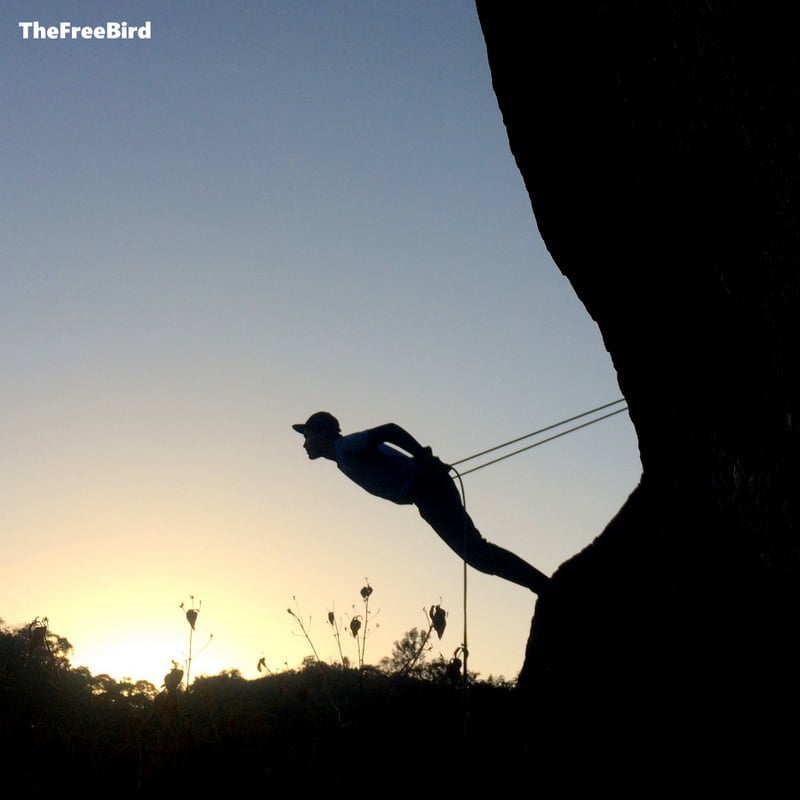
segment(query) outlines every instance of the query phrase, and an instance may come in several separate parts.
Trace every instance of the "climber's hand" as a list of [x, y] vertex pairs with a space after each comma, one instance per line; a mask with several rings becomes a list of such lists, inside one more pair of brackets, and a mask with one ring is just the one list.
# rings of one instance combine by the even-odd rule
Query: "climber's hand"
[[432, 473], [439, 473], [446, 474], [450, 472], [451, 467], [443, 462], [437, 457], [433, 455], [431, 447], [427, 446], [422, 448], [422, 451], [416, 457], [416, 461], [420, 464], [421, 468]]

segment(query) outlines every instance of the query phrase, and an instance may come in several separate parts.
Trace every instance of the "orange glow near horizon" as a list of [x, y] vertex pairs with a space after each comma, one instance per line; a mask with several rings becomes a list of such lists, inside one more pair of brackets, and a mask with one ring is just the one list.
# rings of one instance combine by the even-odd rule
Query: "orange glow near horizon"
[[[160, 685], [174, 661], [187, 671], [189, 636], [180, 602], [202, 603], [193, 644], [191, 677], [233, 669], [255, 679], [260, 658], [274, 671], [299, 667], [312, 650], [286, 608], [298, 610], [322, 661], [338, 663], [338, 647], [325, 618], [331, 610], [346, 625], [362, 608], [359, 589], [370, 580], [373, 624], [366, 643], [366, 663], [377, 664], [410, 629], [427, 626], [426, 610], [437, 603], [449, 612], [447, 628], [430, 655], [450, 658], [463, 641], [463, 564], [412, 508], [370, 496], [329, 462], [309, 462], [293, 425], [321, 408], [335, 414], [347, 434], [394, 421], [448, 463], [620, 397], [616, 374], [596, 325], [542, 243], [499, 110], [475, 7], [462, 3], [240, 4], [241, 8], [174, 1], [152, 5], [152, 40], [120, 43], [3, 40], [3, 106], [13, 110], [4, 129], [4, 211], [0, 418], [0, 616], [11, 629], [46, 615], [52, 632], [72, 642], [72, 666]], [[465, 477], [467, 511], [486, 539], [519, 555], [547, 575], [599, 535], [641, 476], [635, 433], [627, 416], [621, 416]], [[521, 668], [536, 596], [524, 589], [470, 569], [468, 591], [469, 666], [474, 671], [514, 678]], [[358, 660], [350, 634], [341, 642], [351, 664]], [[0, 15], [17, 32], [14, 3]], [[214, 31], [215, 58], [208, 58], [208, 31]]]

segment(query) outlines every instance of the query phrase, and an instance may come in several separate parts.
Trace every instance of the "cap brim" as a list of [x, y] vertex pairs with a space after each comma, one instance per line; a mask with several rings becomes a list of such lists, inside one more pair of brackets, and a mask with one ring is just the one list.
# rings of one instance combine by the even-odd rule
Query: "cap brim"
[[306, 430], [306, 425], [304, 424], [292, 424], [292, 428], [299, 433], [304, 434]]

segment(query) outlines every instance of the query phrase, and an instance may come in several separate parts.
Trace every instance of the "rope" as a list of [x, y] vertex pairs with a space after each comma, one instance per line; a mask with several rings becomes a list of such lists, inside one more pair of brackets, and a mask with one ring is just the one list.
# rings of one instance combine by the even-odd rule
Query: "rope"
[[462, 647], [463, 665], [462, 677], [463, 723], [463, 731], [466, 736], [468, 729], [469, 710], [467, 697], [468, 687], [468, 644], [467, 639], [468, 633], [467, 616], [468, 604], [467, 578], [466, 539], [467, 520], [466, 513], [466, 497], [464, 487], [460, 472], [451, 465], [450, 469], [454, 474], [459, 484], [462, 504], [465, 514], [463, 530], [463, 635]]
[[[627, 410], [627, 406], [571, 428], [479, 465], [460, 473], [455, 466], [485, 455], [531, 437], [556, 428], [573, 421], [621, 403], [625, 399], [620, 399], [574, 416], [525, 435], [459, 460], [449, 466], [459, 484], [463, 508], [466, 514], [466, 497], [462, 477], [468, 474], [573, 432], [614, 416]], [[465, 531], [463, 567], [463, 641], [462, 645], [463, 665], [462, 681], [463, 685], [463, 712], [464, 732], [466, 735], [468, 724], [468, 708], [467, 701], [468, 679], [468, 630], [467, 615], [468, 607], [466, 541], [466, 516], [465, 518]]]
[[[460, 473], [461, 477], [530, 449], [564, 436], [568, 434], [619, 414], [627, 410], [627, 405], [623, 408], [602, 416], [590, 421], [571, 428], [547, 438], [494, 459]], [[500, 445], [475, 456], [471, 456], [454, 463], [458, 464], [484, 454], [513, 443], [509, 442], [504, 445]], [[553, 425], [535, 433], [539, 433], [559, 426], [559, 425], [571, 420], [565, 420], [564, 422]], [[535, 435], [533, 433], [512, 441], [519, 441], [530, 436]], [[571, 419], [576, 419], [587, 414], [583, 414]]]
[[618, 404], [625, 401], [622, 397], [618, 400], [611, 402], [545, 427], [495, 446], [454, 462], [450, 466], [455, 466], [485, 455], [531, 437], [559, 427], [570, 422], [597, 412]]

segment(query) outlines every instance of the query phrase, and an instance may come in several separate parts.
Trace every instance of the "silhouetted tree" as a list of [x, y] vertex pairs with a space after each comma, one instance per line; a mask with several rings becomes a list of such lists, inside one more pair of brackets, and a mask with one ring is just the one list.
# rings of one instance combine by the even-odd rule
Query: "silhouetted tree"
[[422, 674], [422, 668], [431, 647], [428, 643], [429, 633], [414, 627], [406, 632], [402, 638], [393, 643], [391, 655], [382, 659], [380, 665], [383, 670], [391, 674], [404, 674], [418, 676]]

